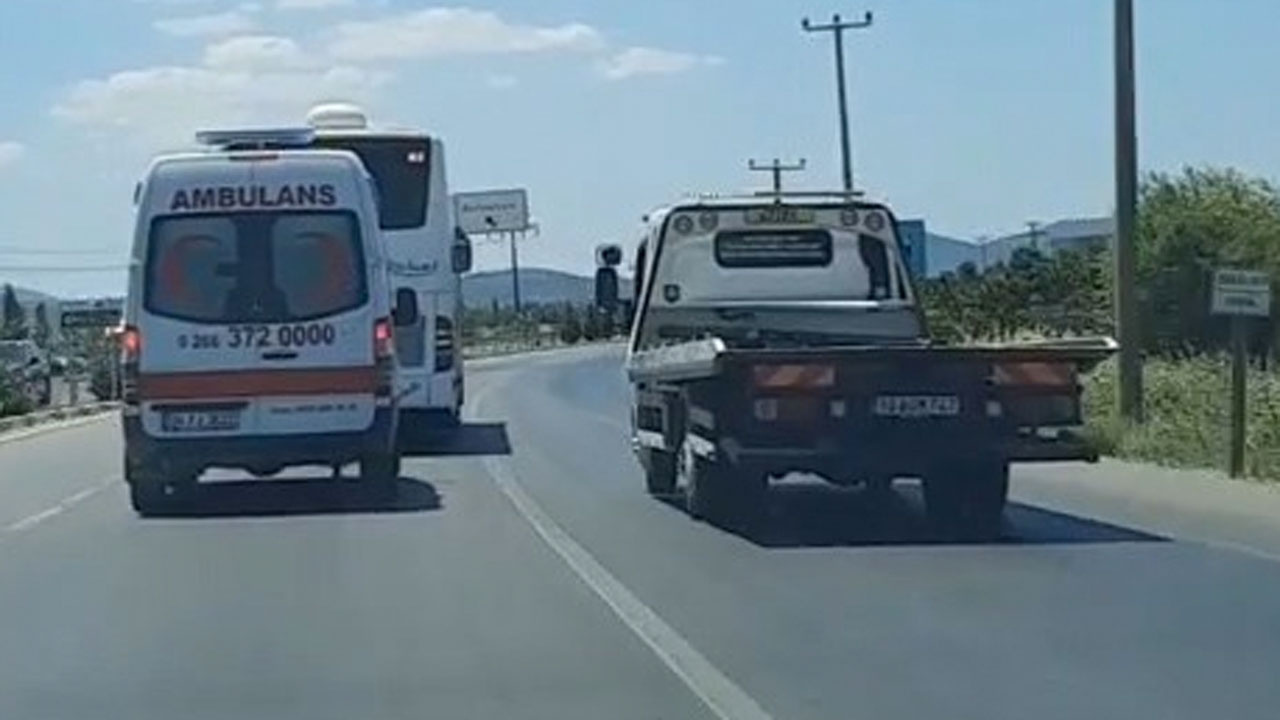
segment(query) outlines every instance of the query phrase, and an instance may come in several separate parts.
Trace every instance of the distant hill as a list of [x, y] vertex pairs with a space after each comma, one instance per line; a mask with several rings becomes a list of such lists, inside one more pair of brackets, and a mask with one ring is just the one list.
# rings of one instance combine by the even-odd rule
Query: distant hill
[[[584, 304], [594, 301], [594, 279], [557, 270], [542, 268], [520, 268], [521, 299], [523, 303], [548, 304], [570, 302], [577, 304]], [[473, 308], [489, 306], [495, 300], [501, 305], [512, 305], [512, 282], [510, 270], [479, 272], [465, 276], [463, 280], [463, 297], [466, 304]], [[623, 278], [619, 293], [625, 297], [631, 293], [629, 280]]]

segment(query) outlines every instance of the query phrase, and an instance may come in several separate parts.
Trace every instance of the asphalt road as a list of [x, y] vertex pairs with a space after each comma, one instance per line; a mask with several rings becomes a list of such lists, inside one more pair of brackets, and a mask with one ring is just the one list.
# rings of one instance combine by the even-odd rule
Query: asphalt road
[[752, 718], [1274, 718], [1280, 705], [1280, 562], [1280, 493], [1234, 486], [1197, 495], [1204, 481], [1122, 465], [1046, 467], [1015, 472], [1014, 497], [1001, 542], [979, 545], [940, 544], [924, 523], [914, 487], [883, 503], [800, 480], [775, 488], [768, 528], [748, 538], [692, 521], [676, 506], [648, 499], [627, 447], [625, 393], [616, 351], [596, 349], [474, 363], [468, 374], [470, 419], [451, 457], [408, 460], [395, 503], [380, 501], [353, 482], [293, 478], [271, 482], [213, 478], [175, 518], [140, 520], [131, 513], [120, 477], [120, 430], [110, 418], [0, 443], [0, 717], [9, 718]]

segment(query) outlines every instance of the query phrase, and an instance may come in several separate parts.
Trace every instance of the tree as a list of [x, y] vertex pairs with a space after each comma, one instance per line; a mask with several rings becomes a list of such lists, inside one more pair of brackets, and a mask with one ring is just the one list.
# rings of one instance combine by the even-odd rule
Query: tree
[[562, 316], [560, 330], [560, 339], [567, 344], [575, 344], [582, 338], [582, 327], [576, 309], [570, 304], [566, 302]]
[[46, 303], [42, 302], [36, 305], [34, 313], [34, 322], [33, 339], [40, 347], [47, 347], [51, 338], [51, 330]]
[[25, 313], [24, 309], [17, 298], [16, 292], [11, 284], [5, 284], [3, 291], [3, 301], [2, 314], [0, 314], [0, 335], [5, 339], [24, 339], [27, 333]]
[[[1186, 168], [1179, 175], [1148, 173], [1140, 189], [1136, 246], [1138, 263], [1137, 280], [1144, 302], [1140, 310], [1144, 345], [1148, 350], [1167, 353], [1201, 352], [1226, 347], [1226, 324], [1208, 314], [1211, 270], [1222, 267], [1237, 267], [1267, 271], [1274, 277], [1280, 277], [1280, 194], [1270, 182], [1247, 176], [1234, 169]], [[1275, 320], [1265, 323], [1266, 346], [1274, 347]]]

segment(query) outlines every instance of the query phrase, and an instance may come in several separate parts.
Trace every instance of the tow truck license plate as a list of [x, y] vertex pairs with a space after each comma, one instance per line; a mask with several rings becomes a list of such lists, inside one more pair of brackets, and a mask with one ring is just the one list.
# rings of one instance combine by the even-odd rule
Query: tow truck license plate
[[953, 395], [881, 395], [876, 397], [873, 406], [873, 414], [877, 416], [907, 418], [944, 417], [954, 417], [960, 414], [960, 399]]
[[171, 411], [163, 412], [161, 416], [162, 427], [166, 432], [183, 433], [238, 430], [240, 426], [241, 414], [240, 410], [202, 410], [200, 411]]
[[765, 207], [751, 208], [745, 211], [745, 222], [750, 225], [769, 224], [800, 224], [813, 222], [815, 218], [815, 213], [813, 209], [781, 205], [774, 205]]

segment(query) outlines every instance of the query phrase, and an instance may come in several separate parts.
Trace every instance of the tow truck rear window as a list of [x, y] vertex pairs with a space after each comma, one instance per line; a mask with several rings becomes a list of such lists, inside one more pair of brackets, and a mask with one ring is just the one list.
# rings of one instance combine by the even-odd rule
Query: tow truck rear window
[[810, 230], [775, 230], [725, 231], [718, 234], [715, 239], [715, 255], [717, 263], [723, 267], [744, 268], [807, 267], [820, 267], [829, 265], [832, 260], [832, 237], [826, 230], [814, 229]]
[[299, 212], [166, 216], [153, 221], [147, 261], [144, 305], [153, 314], [200, 323], [293, 322], [321, 318], [361, 306], [367, 299], [363, 256], [358, 224], [350, 212]]

